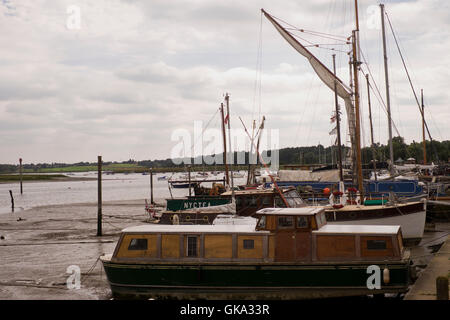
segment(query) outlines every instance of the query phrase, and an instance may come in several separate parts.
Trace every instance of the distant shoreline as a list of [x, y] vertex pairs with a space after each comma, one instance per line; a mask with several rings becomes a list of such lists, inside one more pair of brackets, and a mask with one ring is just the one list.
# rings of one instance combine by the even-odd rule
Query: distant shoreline
[[[73, 181], [88, 181], [97, 180], [97, 178], [89, 177], [72, 177], [61, 175], [35, 174], [37, 175], [24, 174], [22, 177], [22, 181], [27, 183], [34, 182], [50, 182]], [[20, 179], [19, 175], [13, 174], [15, 175], [0, 175], [0, 184], [15, 183], [19, 183]]]

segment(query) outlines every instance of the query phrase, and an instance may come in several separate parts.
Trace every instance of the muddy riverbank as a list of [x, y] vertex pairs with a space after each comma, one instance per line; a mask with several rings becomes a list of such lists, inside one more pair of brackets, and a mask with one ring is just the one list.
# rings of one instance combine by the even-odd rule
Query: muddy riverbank
[[[107, 202], [103, 204], [103, 236], [96, 237], [97, 219], [97, 207], [95, 203], [89, 204], [60, 205], [39, 207], [15, 213], [0, 215], [0, 299], [110, 299], [110, 292], [101, 264], [97, 259], [102, 253], [112, 252], [119, 235], [120, 230], [126, 227], [144, 223], [147, 218], [144, 208], [144, 200]], [[81, 271], [81, 289], [68, 289], [66, 282], [71, 273], [67, 273], [67, 268], [71, 266], [78, 266]]]

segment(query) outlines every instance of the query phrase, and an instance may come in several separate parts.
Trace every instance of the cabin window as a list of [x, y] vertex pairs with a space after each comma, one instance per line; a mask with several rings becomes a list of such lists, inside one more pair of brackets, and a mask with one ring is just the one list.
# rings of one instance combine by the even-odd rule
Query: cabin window
[[290, 207], [300, 207], [303, 203], [302, 198], [301, 200], [300, 196], [296, 190], [292, 190], [284, 194], [285, 199], [286, 199], [289, 204]]
[[299, 216], [298, 218], [297, 216], [297, 228], [307, 228], [308, 226], [308, 218], [303, 216]]
[[316, 215], [316, 218], [318, 227], [319, 227], [325, 224], [326, 223], [326, 219], [324, 213], [320, 213]]
[[198, 253], [198, 249], [197, 251], [198, 246], [197, 245], [198, 241], [198, 237], [196, 236], [188, 236], [187, 239], [187, 257], [197, 257]]
[[276, 197], [275, 200], [275, 207], [286, 207], [285, 203], [283, 201], [280, 197]]
[[129, 246], [128, 245], [128, 250], [147, 250], [148, 246], [147, 239], [137, 239], [135, 238], [131, 240]]
[[252, 207], [257, 207], [257, 198], [255, 197], [251, 197], [253, 198], [250, 198], [249, 202], [249, 206]]
[[294, 225], [293, 217], [291, 216], [282, 217], [284, 216], [280, 217], [278, 217], [278, 227], [281, 228], [292, 228]]
[[367, 249], [370, 250], [386, 250], [387, 248], [386, 241], [384, 240], [367, 240]]
[[254, 249], [254, 240], [250, 239], [244, 239], [243, 242], [243, 248], [246, 249]]
[[258, 228], [264, 229], [266, 226], [266, 216], [261, 216], [258, 223]]
[[271, 198], [272, 197], [267, 196], [263, 197], [262, 204], [266, 206], [269, 205], [271, 205]]
[[242, 200], [240, 197], [236, 197], [236, 206], [241, 206], [243, 201]]

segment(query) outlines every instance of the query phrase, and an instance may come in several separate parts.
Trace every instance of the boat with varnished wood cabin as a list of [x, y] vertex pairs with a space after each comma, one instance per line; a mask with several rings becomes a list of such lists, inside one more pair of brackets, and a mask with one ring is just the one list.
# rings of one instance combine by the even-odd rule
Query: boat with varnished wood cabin
[[[409, 251], [403, 247], [401, 227], [397, 226], [363, 226], [331, 225], [327, 224], [324, 208], [317, 207], [296, 208], [268, 208], [257, 211], [257, 225], [151, 225], [124, 228], [113, 254], [100, 256], [114, 298], [237, 299], [291, 299], [358, 296], [371, 294], [402, 293], [407, 291], [410, 278], [410, 262]], [[379, 271], [379, 288], [371, 289], [368, 285], [373, 267]]]

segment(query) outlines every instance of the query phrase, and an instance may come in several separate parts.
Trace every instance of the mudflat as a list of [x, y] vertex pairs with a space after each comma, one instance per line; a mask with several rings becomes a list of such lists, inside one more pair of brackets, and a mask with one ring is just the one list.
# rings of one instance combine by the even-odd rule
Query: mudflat
[[[111, 293], [101, 264], [98, 258], [101, 254], [112, 252], [123, 228], [145, 223], [148, 217], [144, 209], [146, 203], [142, 200], [104, 202], [102, 208], [103, 219], [102, 230], [103, 236], [97, 236], [97, 203], [46, 206], [18, 212], [0, 215], [0, 300], [42, 299], [47, 300], [70, 299], [111, 299]], [[76, 271], [78, 267], [80, 271], [80, 289], [76, 288]]]

